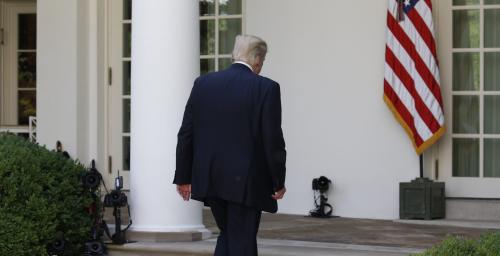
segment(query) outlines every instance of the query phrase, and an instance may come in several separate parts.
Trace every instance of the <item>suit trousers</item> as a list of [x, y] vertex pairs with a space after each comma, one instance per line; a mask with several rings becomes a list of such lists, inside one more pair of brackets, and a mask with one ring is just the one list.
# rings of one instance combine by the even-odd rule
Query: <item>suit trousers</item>
[[215, 250], [214, 256], [258, 256], [257, 242], [256, 238], [259, 227], [261, 216], [261, 211], [241, 204], [230, 202], [217, 198], [210, 198], [206, 200], [210, 206], [211, 210], [220, 232]]

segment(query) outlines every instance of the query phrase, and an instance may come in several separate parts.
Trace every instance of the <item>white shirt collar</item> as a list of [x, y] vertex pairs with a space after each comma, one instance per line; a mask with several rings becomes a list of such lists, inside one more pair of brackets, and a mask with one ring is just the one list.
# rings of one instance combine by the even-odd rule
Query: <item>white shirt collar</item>
[[253, 71], [252, 67], [248, 64], [242, 61], [236, 61], [233, 63], [236, 63], [244, 65], [247, 67], [253, 72]]

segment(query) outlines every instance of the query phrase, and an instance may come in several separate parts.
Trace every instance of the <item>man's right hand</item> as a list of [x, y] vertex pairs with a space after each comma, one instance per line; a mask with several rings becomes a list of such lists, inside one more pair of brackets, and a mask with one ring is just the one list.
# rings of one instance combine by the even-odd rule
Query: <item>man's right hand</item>
[[189, 201], [189, 200], [191, 193], [191, 184], [186, 184], [184, 185], [177, 185], [177, 190], [180, 195], [185, 201]]
[[281, 190], [277, 191], [276, 191], [274, 195], [272, 195], [272, 198], [276, 200], [282, 199], [285, 193], [286, 193], [286, 189], [284, 186]]

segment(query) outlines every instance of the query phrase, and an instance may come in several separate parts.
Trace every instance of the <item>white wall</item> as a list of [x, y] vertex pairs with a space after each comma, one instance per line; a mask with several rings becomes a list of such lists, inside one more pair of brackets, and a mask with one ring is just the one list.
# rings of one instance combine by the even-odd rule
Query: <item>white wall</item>
[[399, 182], [408, 181], [419, 175], [418, 158], [409, 139], [382, 100], [386, 26], [387, 0], [344, 1], [336, 0], [316, 0], [312, 1], [294, 0], [246, 0], [246, 33], [260, 36], [268, 42], [269, 51], [262, 74], [270, 77], [281, 83], [283, 112], [283, 125], [288, 152], [287, 173], [287, 183], [288, 193], [279, 206], [282, 213], [306, 214], [313, 206], [312, 178], [325, 175], [333, 180], [334, 189], [330, 193], [329, 202], [335, 206], [334, 214], [346, 217], [377, 218], [390, 219], [399, 217]]

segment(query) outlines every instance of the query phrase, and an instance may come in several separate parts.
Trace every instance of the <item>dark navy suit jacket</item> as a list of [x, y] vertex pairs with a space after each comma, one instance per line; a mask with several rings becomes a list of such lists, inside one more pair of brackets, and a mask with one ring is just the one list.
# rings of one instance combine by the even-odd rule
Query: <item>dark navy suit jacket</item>
[[279, 84], [272, 80], [255, 74], [246, 65], [235, 63], [229, 69], [208, 74], [197, 78], [186, 106], [182, 125], [178, 134], [178, 140], [174, 184], [192, 184], [192, 198], [204, 202], [207, 197], [215, 197], [225, 200], [250, 206], [264, 211], [277, 212], [277, 202], [270, 196], [284, 187], [286, 170], [285, 166], [286, 158], [285, 144], [281, 127], [281, 104]]

